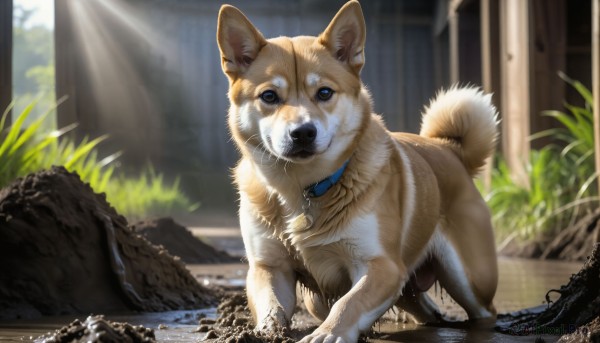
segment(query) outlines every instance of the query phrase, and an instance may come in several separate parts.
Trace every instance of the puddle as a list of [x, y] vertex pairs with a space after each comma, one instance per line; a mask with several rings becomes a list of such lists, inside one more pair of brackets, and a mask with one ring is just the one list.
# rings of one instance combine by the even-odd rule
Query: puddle
[[[582, 265], [578, 263], [503, 258], [499, 259], [499, 285], [495, 303], [499, 313], [511, 312], [524, 308], [544, 305], [546, 290], [556, 288], [568, 281], [570, 275], [578, 271]], [[377, 339], [370, 339], [369, 342], [401, 342], [448, 341], [452, 342], [463, 341], [481, 342], [485, 341], [498, 342], [532, 342], [539, 336], [508, 336], [488, 330], [478, 329], [444, 328], [385, 322], [375, 325], [375, 331], [379, 333]], [[196, 311], [178, 311], [155, 313], [128, 313], [117, 315], [107, 315], [106, 319], [140, 325], [154, 329], [157, 342], [197, 342], [202, 340], [207, 333], [197, 332], [199, 318], [216, 318], [216, 308]], [[87, 315], [49, 317], [33, 320], [17, 320], [0, 322], [0, 342], [32, 342], [36, 337], [59, 328], [78, 318], [83, 321]], [[239, 286], [244, 284], [247, 268], [246, 264], [221, 264], [217, 265], [189, 265], [188, 268], [196, 279], [204, 285], [234, 285]], [[432, 288], [429, 292], [442, 309], [458, 319], [464, 318], [464, 312], [453, 303], [448, 295]], [[556, 341], [558, 336], [542, 335], [546, 342]]]

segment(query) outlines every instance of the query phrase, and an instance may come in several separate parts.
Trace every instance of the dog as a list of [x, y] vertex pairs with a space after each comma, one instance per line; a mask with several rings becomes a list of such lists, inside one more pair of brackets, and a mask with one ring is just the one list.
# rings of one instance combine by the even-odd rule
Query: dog
[[[219, 12], [217, 32], [222, 68], [229, 81], [229, 99], [228, 126], [242, 157], [232, 174], [240, 196], [239, 219], [248, 260], [247, 293], [249, 305], [258, 330], [276, 330], [289, 326], [298, 296], [302, 297], [309, 312], [323, 322], [301, 342], [356, 342], [361, 332], [368, 331], [376, 320], [395, 305], [410, 313], [419, 322], [438, 322], [444, 319], [435, 304], [424, 292], [437, 280], [466, 312], [471, 320], [494, 320], [496, 312], [493, 303], [497, 282], [497, 260], [489, 209], [472, 181], [495, 148], [497, 133], [497, 114], [490, 97], [477, 89], [453, 87], [438, 94], [425, 109], [420, 134], [392, 133], [387, 130], [380, 116], [373, 114], [371, 96], [361, 81], [360, 72], [365, 60], [364, 50], [366, 31], [362, 10], [358, 1], [349, 1], [338, 12], [324, 31], [317, 37], [302, 36], [265, 39], [241, 11], [231, 5], [223, 5]], [[307, 291], [296, 293], [297, 282]]]

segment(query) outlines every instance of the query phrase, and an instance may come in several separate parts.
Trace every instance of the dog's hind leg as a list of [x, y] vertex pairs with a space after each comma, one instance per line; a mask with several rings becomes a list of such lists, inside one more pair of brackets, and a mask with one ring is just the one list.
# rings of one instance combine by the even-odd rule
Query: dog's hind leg
[[308, 311], [312, 316], [321, 321], [324, 321], [328, 315], [330, 310], [329, 306], [323, 301], [321, 296], [317, 293], [307, 290], [305, 290], [303, 296], [304, 303]]
[[470, 320], [494, 319], [496, 313], [493, 303], [493, 298], [496, 292], [498, 276], [496, 255], [492, 229], [489, 217], [489, 211], [482, 200], [471, 202], [449, 212], [443, 229], [436, 233], [434, 252], [437, 260], [436, 273], [441, 285], [448, 293], [467, 313]]
[[419, 324], [432, 323], [438, 323], [442, 317], [438, 307], [432, 299], [425, 292], [407, 292], [406, 287], [404, 290], [405, 293], [400, 297], [395, 305], [409, 313]]

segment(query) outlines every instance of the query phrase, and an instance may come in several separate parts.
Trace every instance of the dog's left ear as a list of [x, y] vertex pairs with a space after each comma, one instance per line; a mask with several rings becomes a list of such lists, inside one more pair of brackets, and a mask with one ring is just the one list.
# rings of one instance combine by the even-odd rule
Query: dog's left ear
[[358, 1], [353, 0], [346, 3], [338, 12], [325, 30], [319, 37], [319, 42], [327, 48], [335, 58], [346, 64], [358, 75], [365, 61], [364, 50], [366, 34], [366, 27], [362, 10]]

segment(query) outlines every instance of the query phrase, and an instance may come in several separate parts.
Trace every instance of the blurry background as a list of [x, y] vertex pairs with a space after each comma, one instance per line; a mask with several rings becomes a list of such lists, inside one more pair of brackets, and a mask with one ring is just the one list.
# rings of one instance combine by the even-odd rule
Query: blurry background
[[[170, 181], [179, 175], [183, 192], [201, 206], [191, 214], [180, 214], [183, 221], [197, 225], [235, 225], [237, 202], [228, 174], [239, 158], [226, 126], [227, 81], [220, 68], [220, 59], [215, 39], [217, 15], [221, 1], [200, 0], [0, 0], [0, 108], [4, 109], [14, 97], [13, 119], [34, 98], [38, 99], [37, 111], [45, 112], [57, 98], [68, 97], [45, 122], [49, 128], [61, 128], [77, 122], [79, 127], [69, 133], [74, 139], [110, 135], [99, 147], [101, 154], [123, 151], [117, 168], [132, 173], [150, 163]], [[582, 99], [557, 76], [559, 70], [589, 86], [591, 82], [591, 2], [587, 0], [370, 0], [361, 2], [367, 25], [366, 64], [361, 76], [373, 95], [376, 112], [382, 114], [391, 130], [418, 132], [422, 108], [439, 88], [456, 83], [479, 85], [491, 92], [503, 118], [502, 151], [519, 179], [519, 161], [525, 160], [531, 146], [529, 134], [557, 126], [556, 121], [540, 115], [541, 110], [561, 109], [565, 100], [575, 104], [582, 103]], [[227, 1], [240, 8], [266, 37], [320, 34], [344, 1], [288, 0]], [[533, 141], [534, 147], [545, 146], [552, 138]]]

